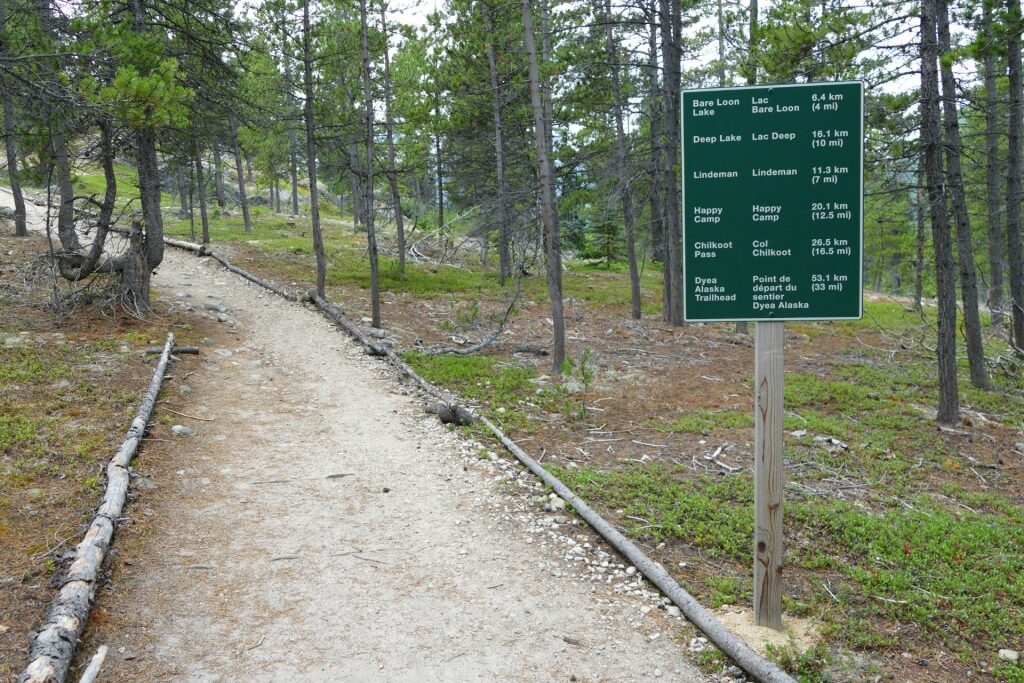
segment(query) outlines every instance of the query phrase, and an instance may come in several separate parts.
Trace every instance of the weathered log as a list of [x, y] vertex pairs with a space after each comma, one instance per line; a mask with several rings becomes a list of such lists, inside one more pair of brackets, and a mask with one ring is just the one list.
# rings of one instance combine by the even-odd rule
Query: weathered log
[[[176, 346], [171, 350], [172, 355], [178, 355], [189, 354], [198, 355], [200, 351], [198, 347], [194, 346]], [[146, 355], [150, 355], [161, 354], [164, 350], [161, 348], [153, 348], [144, 350]]]
[[175, 335], [170, 333], [152, 379], [124, 440], [107, 467], [108, 482], [102, 503], [85, 536], [75, 549], [73, 561], [62, 580], [60, 591], [54, 598], [42, 624], [31, 640], [27, 666], [18, 678], [19, 683], [64, 683], [80, 635], [87, 621], [105, 558], [125, 502], [130, 478], [128, 470], [146, 428], [171, 357]]
[[426, 404], [425, 409], [428, 412], [437, 415], [441, 422], [447, 424], [467, 425], [472, 424], [474, 417], [472, 412], [460, 405], [452, 405], [442, 402], [431, 402]]
[[107, 645], [103, 645], [98, 648], [96, 653], [91, 660], [90, 663], [80, 679], [78, 683], [94, 683], [100, 671], [108, 651]]
[[192, 243], [185, 241], [168, 238], [164, 237], [164, 242], [165, 244], [193, 252], [201, 256], [209, 254], [209, 250], [207, 246]]

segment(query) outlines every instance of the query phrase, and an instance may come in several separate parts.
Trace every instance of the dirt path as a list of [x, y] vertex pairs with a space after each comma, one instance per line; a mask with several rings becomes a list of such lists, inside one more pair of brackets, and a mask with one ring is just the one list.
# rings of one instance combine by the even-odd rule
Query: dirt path
[[543, 495], [533, 478], [507, 459], [480, 459], [480, 448], [445, 430], [393, 376], [312, 311], [282, 301], [230, 275], [213, 262], [169, 251], [153, 282], [164, 298], [195, 306], [197, 316], [213, 301], [229, 310], [223, 336], [205, 348], [192, 376], [176, 378], [166, 389], [192, 418], [162, 413], [197, 432], [194, 436], [170, 435], [178, 470], [167, 470], [149, 507], [136, 505], [128, 514], [146, 517], [150, 530], [98, 599], [99, 613], [116, 616], [117, 627], [95, 625], [112, 650], [106, 668], [111, 680], [436, 681], [705, 680], [685, 655], [691, 630], [678, 618], [652, 607], [654, 595], [585, 529], [558, 515], [543, 512], [520, 491]]
[[575, 571], [564, 559], [579, 528], [567, 523], [552, 530], [553, 518], [511, 513], [516, 503], [507, 496], [489, 497], [501, 472], [512, 471], [512, 481], [522, 481], [510, 464], [480, 463], [477, 450], [446, 431], [389, 374], [313, 312], [272, 298], [230, 276], [211, 261], [170, 252], [155, 281], [164, 292], [202, 308], [206, 301], [224, 302], [238, 335], [234, 346], [205, 350], [203, 368], [189, 379], [194, 414], [214, 421], [181, 420], [198, 431], [195, 437], [177, 437], [190, 464], [170, 483], [180, 503], [149, 541], [158, 554], [140, 559], [144, 568], [118, 587], [120, 605], [138, 605], [137, 626], [151, 638], [135, 656], [134, 680], [573, 680], [644, 680], [663, 673], [676, 680], [699, 680], [659, 610], [642, 617], [643, 603], [592, 588], [591, 574]]

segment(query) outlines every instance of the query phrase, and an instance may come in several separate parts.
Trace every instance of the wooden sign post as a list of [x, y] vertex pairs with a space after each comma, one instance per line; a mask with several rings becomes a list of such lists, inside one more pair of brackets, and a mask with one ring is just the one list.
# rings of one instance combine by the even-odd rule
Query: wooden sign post
[[755, 341], [755, 544], [754, 571], [754, 615], [756, 624], [777, 629], [782, 629], [781, 605], [783, 558], [782, 509], [783, 491], [783, 450], [784, 322], [756, 322]]
[[756, 624], [780, 629], [783, 561], [783, 321], [858, 319], [862, 316], [863, 186], [863, 86], [859, 81], [686, 90], [681, 95], [683, 178], [682, 216], [683, 244], [684, 319], [694, 322], [756, 321], [755, 366], [755, 477], [754, 610]]

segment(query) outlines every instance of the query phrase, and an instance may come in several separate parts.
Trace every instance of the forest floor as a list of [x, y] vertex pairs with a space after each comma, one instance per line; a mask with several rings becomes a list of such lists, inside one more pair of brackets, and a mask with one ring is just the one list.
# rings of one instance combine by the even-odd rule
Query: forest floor
[[[47, 279], [33, 289], [25, 280], [29, 262], [46, 247], [38, 237], [17, 240], [1, 236], [4, 342], [0, 352], [3, 381], [5, 443], [2, 456], [3, 570], [0, 597], [0, 672], [6, 680], [24, 664], [28, 632], [41, 616], [62, 568], [61, 550], [73, 544], [100, 495], [102, 469], [123, 431], [152, 369], [141, 347], [159, 345], [168, 329], [202, 350], [173, 364], [154, 414], [154, 422], [134, 467], [133, 494], [73, 674], [101, 643], [112, 648], [103, 675], [111, 680], [601, 680], [708, 680], [693, 664], [703, 646], [693, 630], [568, 512], [545, 512], [534, 500], [547, 492], [523, 470], [477, 441], [442, 427], [413, 393], [311, 310], [281, 301], [237, 279], [210, 261], [170, 251], [154, 280], [157, 301], [151, 321], [95, 319], [96, 309], [81, 304], [64, 319], [59, 347], [41, 333], [53, 326]], [[66, 441], [20, 428], [42, 415]], [[87, 394], [54, 399], [52, 381]], [[89, 339], [104, 352], [101, 365], [78, 356], [92, 350]], [[226, 322], [217, 322], [213, 302], [227, 309]], [[737, 670], [715, 665], [721, 681]], [[101, 434], [76, 451], [90, 429]], [[192, 429], [192, 436], [173, 432], [175, 424]]]

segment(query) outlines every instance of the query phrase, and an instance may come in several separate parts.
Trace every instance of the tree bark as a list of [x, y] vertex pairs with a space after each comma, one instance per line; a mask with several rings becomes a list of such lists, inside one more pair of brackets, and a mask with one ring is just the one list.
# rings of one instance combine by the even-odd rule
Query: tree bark
[[991, 313], [991, 323], [993, 327], [1002, 327], [1004, 319], [1003, 303], [1004, 277], [1003, 269], [1005, 254], [1002, 224], [999, 170], [999, 143], [997, 97], [996, 50], [992, 24], [992, 18], [994, 0], [983, 0], [982, 5], [982, 29], [984, 49], [983, 65], [985, 96], [986, 182], [986, 193], [989, 276], [988, 303]]
[[941, 129], [937, 62], [939, 57], [935, 21], [937, 0], [923, 0], [921, 8], [921, 47], [922, 78], [921, 95], [921, 143], [924, 151], [935, 259], [936, 283], [938, 297], [937, 360], [939, 393], [937, 419], [941, 423], [956, 423], [959, 419], [959, 407], [956, 360], [956, 293], [950, 229], [943, 179]]
[[1006, 226], [1010, 272], [1010, 291], [1013, 302], [1012, 309], [1013, 342], [1018, 354], [1024, 357], [1024, 246], [1021, 233], [1021, 171], [1021, 142], [1024, 108], [1022, 99], [1021, 28], [1021, 0], [1007, 0], [1006, 5], [1008, 13], [1007, 49], [1010, 101], [1008, 132], [1007, 190], [1006, 199]]
[[156, 133], [151, 125], [145, 125], [135, 133], [137, 171], [139, 180], [140, 200], [144, 220], [146, 261], [151, 269], [155, 269], [163, 260], [163, 227], [161, 209], [161, 186], [159, 168], [156, 150]]
[[361, 45], [361, 59], [365, 116], [366, 173], [365, 178], [365, 200], [368, 253], [370, 264], [370, 285], [372, 326], [376, 328], [381, 328], [378, 258], [378, 252], [375, 231], [375, 220], [373, 206], [374, 171], [373, 167], [374, 151], [374, 116], [368, 43], [368, 31], [367, 0], [361, 0], [360, 5]]
[[[288, 167], [291, 185], [291, 198], [292, 215], [299, 215], [298, 174], [297, 149], [298, 145], [295, 127], [289, 122], [288, 127], [289, 149], [289, 156]], [[286, 94], [286, 100], [290, 112], [294, 103], [294, 96], [293, 77], [288, 40], [288, 32], [285, 22], [283, 4], [280, 27], [282, 56]], [[304, 62], [308, 50], [304, 40]]]
[[[98, 268], [112, 220], [117, 194], [117, 182], [114, 163], [113, 126], [109, 118], [100, 121], [100, 157], [105, 179], [105, 190], [98, 217], [92, 243], [84, 256], [68, 258], [63, 258], [57, 262], [62, 277], [71, 281], [79, 281], [95, 272]], [[121, 266], [112, 261], [108, 266], [108, 270], [115, 270]]]
[[242, 157], [241, 149], [236, 127], [233, 118], [229, 118], [229, 123], [230, 133], [233, 144], [233, 149], [239, 195], [239, 202], [243, 216], [244, 230], [247, 233], [252, 231], [252, 227], [248, 202], [243, 174]]
[[318, 199], [315, 123], [313, 104], [313, 84], [309, 0], [303, 0], [303, 56], [305, 101], [304, 112], [307, 147], [307, 161], [310, 186], [311, 220], [313, 236], [313, 243], [317, 267], [316, 291], [321, 297], [325, 297], [326, 271], [326, 262], [320, 222]]
[[[951, 63], [941, 59], [940, 75], [943, 102], [947, 172], [947, 179], [956, 226], [961, 294], [964, 316], [967, 352], [971, 383], [978, 388], [991, 390], [992, 386], [985, 363], [978, 299], [977, 280], [971, 229], [961, 167], [961, 141], [956, 100], [956, 87]], [[947, 0], [935, 0], [939, 55], [950, 51], [949, 14]]]
[[[27, 219], [26, 208], [20, 182], [19, 173], [17, 139], [14, 121], [13, 102], [11, 97], [3, 96], [4, 132], [9, 183], [13, 197], [14, 209], [15, 237], [22, 237], [27, 236]], [[0, 23], [4, 18], [2, 0], [0, 0]], [[0, 45], [0, 55], [5, 54], [5, 46]]]
[[638, 321], [641, 317], [641, 297], [635, 244], [633, 204], [626, 161], [626, 147], [623, 122], [623, 109], [619, 70], [619, 58], [614, 39], [611, 8], [611, 0], [604, 0], [607, 48], [611, 72], [614, 103], [614, 114], [616, 129], [616, 143], [618, 182], [624, 220], [631, 293], [631, 317]]
[[499, 283], [504, 285], [511, 272], [510, 238], [511, 220], [509, 213], [509, 207], [505, 165], [504, 135], [502, 105], [502, 92], [498, 79], [496, 51], [493, 39], [493, 24], [489, 5], [484, 1], [482, 8], [486, 32], [488, 36], [487, 45], [488, 64], [492, 95], [495, 138], [495, 145], [499, 224], [498, 229], [499, 242], [498, 246], [499, 256]]
[[922, 311], [923, 285], [923, 278], [925, 267], [926, 221], [926, 206], [924, 189], [926, 181], [924, 166], [924, 155], [920, 154], [919, 168], [916, 175], [917, 179], [917, 186], [915, 190], [915, 209], [917, 229], [916, 242], [914, 306], [917, 311]]
[[404, 217], [402, 213], [401, 200], [395, 163], [395, 156], [394, 131], [395, 125], [392, 107], [392, 97], [388, 33], [386, 21], [386, 9], [382, 6], [380, 11], [382, 30], [385, 37], [384, 54], [384, 86], [386, 127], [388, 151], [388, 169], [387, 176], [393, 203], [397, 236], [398, 262], [398, 274], [403, 275], [405, 268], [406, 246], [404, 226]]
[[[9, 183], [13, 197], [14, 209], [15, 237], [22, 237], [27, 236], [27, 216], [23, 193], [20, 185], [18, 151], [18, 137], [16, 131], [13, 97], [8, 92], [3, 98], [4, 134]], [[0, 59], [8, 54], [7, 26], [10, 18], [7, 14], [4, 0], [0, 0]]]
[[521, 9], [525, 28], [524, 36], [529, 65], [530, 88], [534, 122], [535, 145], [537, 153], [540, 188], [541, 216], [545, 239], [547, 284], [551, 300], [553, 329], [552, 374], [561, 374], [565, 356], [565, 328], [562, 296], [560, 234], [554, 201], [553, 168], [548, 152], [546, 133], [548, 129], [541, 92], [537, 52], [529, 0], [521, 0]]
[[201, 156], [202, 152], [198, 138], [193, 139], [193, 153], [196, 175], [196, 182], [198, 193], [200, 211], [202, 235], [202, 243], [205, 245], [210, 243], [208, 211], [207, 210], [207, 195], [206, 184]]
[[226, 204], [223, 177], [223, 166], [220, 147], [216, 140], [214, 141], [213, 148], [215, 176], [214, 174], [215, 184], [215, 196], [218, 207], [222, 212], [225, 208]]
[[681, 239], [679, 213], [680, 196], [676, 170], [679, 157], [679, 123], [680, 57], [678, 43], [681, 15], [680, 0], [659, 0], [661, 27], [661, 44], [664, 63], [664, 75], [665, 147], [667, 160], [665, 172], [665, 225], [667, 258], [665, 264], [666, 292], [667, 298], [664, 303], [663, 318], [674, 325], [682, 325], [681, 256]]
[[71, 177], [71, 168], [67, 142], [64, 134], [51, 128], [51, 141], [54, 158], [54, 170], [57, 179], [60, 201], [58, 212], [57, 229], [60, 241], [65, 251], [72, 252], [77, 252], [81, 247], [75, 227], [74, 208], [74, 190]]
[[[661, 151], [660, 119], [662, 112], [660, 97], [657, 30], [657, 0], [651, 0], [645, 10], [649, 26], [648, 39], [649, 60], [648, 67], [648, 102], [650, 122], [650, 154], [649, 165], [651, 238], [653, 245], [653, 259], [666, 266], [666, 251], [664, 243], [664, 233], [663, 208], [660, 195], [661, 175], [660, 163]], [[663, 296], [668, 297], [668, 281], [663, 279]]]

